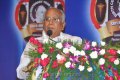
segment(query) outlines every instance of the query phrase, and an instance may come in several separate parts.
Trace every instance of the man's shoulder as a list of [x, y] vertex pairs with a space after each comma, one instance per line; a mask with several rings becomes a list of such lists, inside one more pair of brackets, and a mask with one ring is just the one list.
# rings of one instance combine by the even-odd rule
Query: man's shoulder
[[39, 41], [43, 40], [43, 39], [42, 35], [41, 37], [36, 37], [35, 39], [39, 40]]
[[62, 33], [63, 36], [69, 38], [69, 37], [72, 38], [81, 38], [78, 36], [74, 36], [66, 33]]
[[62, 33], [62, 34], [65, 40], [66, 38], [68, 41], [68, 39], [73, 41], [77, 41], [82, 42], [82, 39], [78, 36], [74, 36], [66, 33]]

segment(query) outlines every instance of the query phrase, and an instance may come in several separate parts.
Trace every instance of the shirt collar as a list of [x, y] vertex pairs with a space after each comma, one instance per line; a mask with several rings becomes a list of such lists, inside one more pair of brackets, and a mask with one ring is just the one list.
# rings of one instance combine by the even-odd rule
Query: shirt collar
[[[54, 38], [51, 38], [56, 41], [61, 41], [63, 38], [63, 32], [61, 32], [60, 35]], [[42, 35], [43, 39], [49, 39], [49, 37], [45, 32], [43, 29]]]

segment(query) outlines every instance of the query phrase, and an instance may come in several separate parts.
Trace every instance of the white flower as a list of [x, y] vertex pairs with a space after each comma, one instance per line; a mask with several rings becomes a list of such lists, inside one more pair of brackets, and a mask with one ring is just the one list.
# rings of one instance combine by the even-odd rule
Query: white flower
[[102, 41], [101, 42], [101, 46], [105, 46], [106, 43]]
[[94, 40], [92, 43], [93, 48], [94, 47], [98, 45], [97, 44]]
[[48, 55], [43, 53], [41, 56], [42, 61], [43, 60], [48, 57]]
[[98, 63], [100, 64], [98, 65], [103, 65], [105, 63], [105, 59], [104, 58], [100, 58]]
[[47, 43], [48, 41], [48, 39], [44, 39], [43, 42], [43, 43]]
[[78, 69], [81, 71], [83, 71], [85, 68], [85, 66], [79, 65]]
[[89, 67], [87, 68], [88, 72], [90, 72], [94, 69], [91, 67]]
[[69, 49], [68, 48], [64, 48], [63, 51], [65, 53], [69, 53]]
[[36, 73], [36, 79], [34, 80], [38, 80], [37, 79], [42, 72], [42, 66], [39, 65], [37, 68]]
[[80, 51], [77, 50], [74, 52], [74, 56], [79, 56], [80, 55]]
[[120, 54], [120, 50], [118, 50], [117, 53]]
[[65, 65], [66, 68], [69, 68], [71, 64], [71, 62], [66, 62]]
[[81, 56], [85, 56], [85, 51], [81, 50], [80, 53]]
[[115, 65], [119, 65], [119, 59], [117, 58], [114, 62]]
[[105, 49], [101, 49], [99, 53], [101, 54], [99, 55], [104, 55], [105, 53]]
[[70, 50], [71, 53], [74, 53], [76, 50], [77, 49], [73, 46], [71, 46], [69, 50]]
[[96, 59], [98, 56], [97, 51], [92, 51], [94, 52], [91, 52], [90, 56], [92, 59]]
[[59, 60], [63, 57], [61, 56], [63, 55], [57, 54], [56, 58]]
[[61, 49], [62, 49], [63, 46], [61, 42], [60, 42], [56, 44], [56, 48]]

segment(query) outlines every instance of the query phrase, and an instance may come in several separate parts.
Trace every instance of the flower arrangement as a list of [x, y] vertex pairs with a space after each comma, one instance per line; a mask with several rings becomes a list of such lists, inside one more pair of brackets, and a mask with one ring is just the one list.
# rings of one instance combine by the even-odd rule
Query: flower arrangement
[[[33, 51], [32, 48], [29, 52], [29, 55], [32, 59], [33, 60], [31, 64], [28, 66], [30, 71], [30, 76], [29, 74], [28, 80], [32, 80], [31, 79], [36, 77], [38, 80], [42, 80], [44, 78], [51, 80], [50, 78], [52, 77], [54, 79], [60, 78], [60, 80], [64, 80], [66, 76], [63, 76], [65, 75], [60, 73], [66, 73], [64, 72], [70, 73], [74, 72], [75, 69], [77, 69], [82, 73], [84, 70], [85, 74], [86, 75], [87, 75], [92, 72], [96, 75], [94, 79], [95, 80], [100, 80], [98, 72], [102, 71], [103, 74], [101, 74], [104, 78], [104, 80], [120, 80], [120, 47], [118, 46], [114, 47], [109, 45], [104, 42], [100, 42], [102, 43], [98, 45], [96, 42], [82, 41], [84, 42], [80, 45], [79, 45], [75, 42], [68, 40], [61, 42], [49, 42], [42, 44], [44, 43], [41, 43], [33, 37], [29, 40], [29, 41], [31, 45], [35, 47], [35, 48]], [[38, 70], [39, 65], [43, 66], [41, 67], [40, 68], [41, 72], [38, 76], [37, 68]], [[53, 73], [55, 74], [53, 77], [52, 75]], [[68, 76], [72, 75], [70, 74], [66, 75]], [[36, 76], [37, 74], [37, 77]]]

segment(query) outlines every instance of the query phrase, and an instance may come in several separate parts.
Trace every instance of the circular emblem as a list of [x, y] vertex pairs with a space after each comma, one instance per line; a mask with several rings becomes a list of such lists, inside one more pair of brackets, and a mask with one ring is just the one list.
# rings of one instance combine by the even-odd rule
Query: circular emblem
[[16, 7], [15, 14], [15, 20], [16, 24], [20, 30], [24, 28], [25, 28], [26, 23], [27, 25], [27, 20], [28, 16], [26, 15], [28, 15], [27, 8], [29, 0], [22, 0], [19, 2], [18, 3]]
[[19, 21], [21, 26], [24, 26], [26, 22], [27, 17], [27, 13], [26, 6], [22, 4], [20, 7], [19, 14]]
[[92, 0], [91, 5], [90, 12], [92, 21], [96, 28], [99, 29], [100, 27], [100, 23], [101, 25], [104, 21], [106, 13], [106, 4], [105, 0], [100, 1], [102, 0]]
[[30, 20], [31, 18], [32, 22], [41, 23], [43, 22], [43, 18], [44, 14], [46, 11], [51, 5], [46, 1], [38, 1], [34, 3], [30, 8]]

